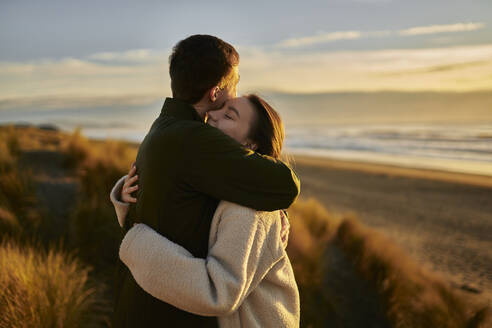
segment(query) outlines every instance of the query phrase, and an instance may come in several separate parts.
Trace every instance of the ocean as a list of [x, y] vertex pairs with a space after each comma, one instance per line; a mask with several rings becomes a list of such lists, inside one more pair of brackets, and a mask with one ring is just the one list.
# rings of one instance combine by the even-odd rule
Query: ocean
[[387, 164], [408, 167], [431, 169], [486, 175], [492, 175], [492, 125], [480, 123], [468, 124], [461, 125], [427, 125], [421, 124], [417, 125], [409, 124], [361, 126], [306, 126], [292, 127], [287, 131], [286, 146], [287, 151], [294, 154], [310, 155], [340, 159]]

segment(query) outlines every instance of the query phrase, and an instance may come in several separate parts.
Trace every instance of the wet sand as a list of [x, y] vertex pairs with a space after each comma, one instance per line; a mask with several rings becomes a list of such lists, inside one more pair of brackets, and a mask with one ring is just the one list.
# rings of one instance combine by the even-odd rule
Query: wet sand
[[336, 213], [353, 213], [364, 223], [383, 232], [408, 252], [426, 268], [439, 272], [455, 286], [481, 295], [492, 304], [492, 177], [396, 167], [384, 165], [360, 163], [303, 156], [295, 156], [295, 168], [301, 180], [301, 198], [315, 197], [330, 211]]

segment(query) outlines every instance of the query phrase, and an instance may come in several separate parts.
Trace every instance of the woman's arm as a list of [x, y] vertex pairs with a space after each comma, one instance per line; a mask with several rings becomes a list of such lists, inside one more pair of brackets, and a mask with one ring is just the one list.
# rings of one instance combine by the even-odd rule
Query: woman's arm
[[122, 189], [128, 175], [125, 175], [116, 182], [110, 193], [110, 199], [114, 206], [120, 228], [124, 226], [125, 219], [128, 213], [130, 204], [125, 202], [121, 201], [121, 195]]
[[279, 233], [280, 227], [271, 223], [278, 222], [278, 212], [259, 212], [223, 201], [217, 210], [214, 220], [219, 220], [217, 224], [213, 224], [211, 234], [215, 234], [215, 240], [212, 236], [208, 255], [206, 259], [196, 258], [184, 248], [174, 243], [143, 224], [137, 224], [125, 235], [120, 248], [120, 258], [128, 267], [139, 286], [153, 296], [183, 310], [200, 315], [215, 316], [223, 316], [236, 311], [251, 290], [255, 288], [268, 271], [283, 255]]
[[138, 175], [136, 175], [136, 167], [133, 163], [127, 175], [124, 176], [118, 180], [112, 189], [110, 193], [110, 199], [114, 206], [117, 216], [120, 227], [124, 227], [125, 219], [128, 213], [130, 203], [136, 203], [136, 198], [132, 197], [132, 193], [138, 189], [138, 185], [136, 183], [138, 179]]

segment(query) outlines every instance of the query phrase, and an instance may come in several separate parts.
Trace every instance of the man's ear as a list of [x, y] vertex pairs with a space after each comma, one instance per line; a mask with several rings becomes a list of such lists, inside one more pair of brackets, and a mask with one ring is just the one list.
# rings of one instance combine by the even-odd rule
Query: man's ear
[[213, 86], [209, 91], [209, 99], [211, 102], [215, 102], [219, 96], [221, 91], [219, 87], [217, 86]]

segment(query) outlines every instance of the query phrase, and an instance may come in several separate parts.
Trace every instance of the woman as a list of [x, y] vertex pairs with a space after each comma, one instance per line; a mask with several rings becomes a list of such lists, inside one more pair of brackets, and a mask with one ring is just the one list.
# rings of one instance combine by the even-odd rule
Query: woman
[[[205, 316], [217, 316], [220, 327], [299, 327], [299, 296], [291, 265], [285, 250], [288, 223], [281, 211], [261, 212], [222, 200], [216, 209], [210, 229], [208, 254], [206, 259], [196, 258], [185, 249], [159, 234], [145, 224], [136, 224], [126, 234], [120, 247], [120, 258], [130, 270], [136, 282], [148, 293], [161, 300], [186, 311]], [[229, 100], [221, 109], [209, 113], [207, 123], [219, 129], [245, 146], [262, 154], [279, 158], [284, 137], [283, 125], [277, 112], [257, 95], [250, 95]], [[129, 203], [137, 201], [130, 195], [139, 185], [132, 186], [138, 178], [133, 167], [128, 177], [120, 179], [111, 192], [111, 199], [114, 203], [120, 225], [123, 225]], [[120, 195], [124, 202], [117, 201]]]

